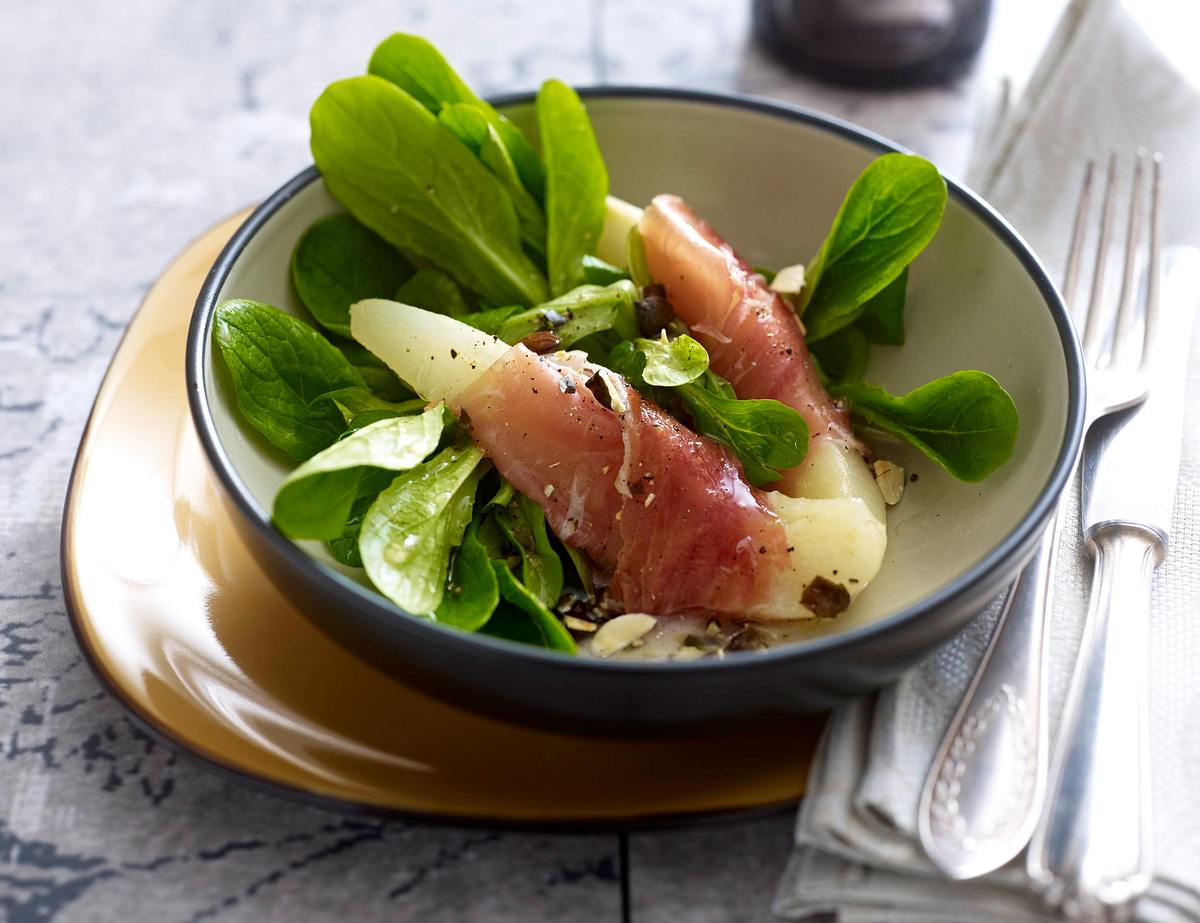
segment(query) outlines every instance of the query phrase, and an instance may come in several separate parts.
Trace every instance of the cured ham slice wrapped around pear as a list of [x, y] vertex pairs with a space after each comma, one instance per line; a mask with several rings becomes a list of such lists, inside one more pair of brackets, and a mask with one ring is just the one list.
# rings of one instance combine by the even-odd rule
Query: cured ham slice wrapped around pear
[[704, 613], [765, 621], [807, 618], [815, 614], [813, 587], [840, 583], [852, 599], [879, 570], [886, 542], [880, 495], [869, 475], [862, 495], [791, 497], [749, 486], [736, 462], [721, 445], [694, 433], [624, 384], [624, 380], [574, 351], [538, 356], [520, 344], [512, 347], [455, 320], [395, 302], [373, 299], [352, 306], [353, 337], [381, 358], [427, 400], [447, 402], [506, 479], [541, 506], [556, 536], [585, 553], [608, 582], [608, 600], [627, 610], [657, 614]]
[[783, 473], [777, 489], [792, 496], [869, 496], [883, 521], [883, 503], [876, 504], [870, 488], [873, 477], [863, 459], [863, 446], [851, 430], [848, 413], [828, 396], [819, 380], [804, 339], [803, 326], [793, 310], [736, 253], [731, 246], [677, 196], [659, 194], [643, 212], [638, 225], [644, 243], [647, 267], [654, 279], [663, 285], [675, 311], [709, 353], [712, 369], [728, 380], [740, 398], [772, 398], [792, 407], [804, 416], [810, 431], [809, 451], [802, 465]]

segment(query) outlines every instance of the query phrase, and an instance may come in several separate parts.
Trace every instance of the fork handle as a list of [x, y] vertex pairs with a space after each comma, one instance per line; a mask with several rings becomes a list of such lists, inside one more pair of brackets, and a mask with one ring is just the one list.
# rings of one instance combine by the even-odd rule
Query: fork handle
[[989, 645], [931, 765], [918, 809], [918, 831], [927, 855], [948, 876], [959, 879], [977, 877], [1004, 865], [1025, 847], [1039, 815], [1046, 777], [1047, 727], [1045, 698], [1046, 602], [1053, 571], [1060, 517], [1056, 515], [1046, 529], [1038, 548], [1013, 585]]
[[1087, 535], [1095, 560], [1091, 597], [1079, 657], [1073, 674], [1052, 765], [1047, 808], [1030, 844], [1026, 867], [1032, 881], [1050, 903], [1061, 907], [1071, 920], [1125, 919], [1151, 878], [1151, 841], [1147, 731], [1147, 633], [1152, 575], [1166, 550], [1162, 536], [1147, 527], [1125, 522], [1105, 522], [1093, 527]]

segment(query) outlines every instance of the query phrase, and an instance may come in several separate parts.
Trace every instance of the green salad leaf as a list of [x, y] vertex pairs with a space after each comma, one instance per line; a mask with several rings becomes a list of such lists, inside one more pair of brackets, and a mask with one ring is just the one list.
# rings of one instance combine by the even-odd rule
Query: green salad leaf
[[459, 447], [450, 446], [424, 462], [397, 476], [390, 486], [382, 491], [368, 510], [361, 525], [358, 545], [364, 568], [375, 587], [405, 612], [433, 616], [444, 596], [452, 549], [460, 544], [471, 517], [477, 483], [483, 473], [484, 453], [477, 446]]
[[561, 559], [551, 543], [543, 510], [533, 501], [521, 494], [512, 504], [496, 512], [497, 522], [520, 556], [520, 578], [525, 587], [541, 602], [548, 607], [556, 604], [562, 593], [564, 578]]
[[851, 325], [812, 345], [810, 352], [817, 362], [819, 370], [823, 375], [826, 386], [831, 383], [861, 380], [866, 367], [870, 348], [867, 336], [858, 325]]
[[424, 268], [419, 270], [399, 288], [391, 298], [396, 301], [460, 319], [470, 312], [470, 307], [460, 286], [447, 275], [439, 270], [431, 268]]
[[373, 52], [368, 67], [368, 73], [384, 78], [405, 90], [427, 109], [435, 113], [448, 104], [457, 102], [476, 104], [483, 103], [454, 70], [435, 46], [420, 36], [402, 33], [395, 33], [382, 41]]
[[850, 189], [817, 256], [806, 269], [806, 284], [800, 296], [807, 341], [812, 344], [855, 321], [867, 303], [895, 280], [929, 242], [940, 224], [947, 196], [945, 181], [930, 162], [917, 156], [894, 153], [878, 157], [863, 172]]
[[522, 249], [519, 223], [510, 197], [491, 171], [423, 106], [394, 84], [372, 75], [333, 82], [319, 97], [310, 113], [312, 154], [330, 192], [362, 223], [403, 251], [420, 256], [494, 304], [538, 304], [549, 297], [544, 276]]
[[536, 151], [516, 126], [473, 92], [432, 44], [417, 35], [397, 33], [386, 39], [377, 47], [370, 60], [368, 72], [394, 83], [414, 97], [429, 111], [436, 114], [456, 104], [464, 105], [481, 113], [489, 124], [495, 127], [525, 186], [541, 202], [545, 182], [543, 165]]
[[520, 224], [522, 239], [528, 251], [544, 261], [546, 242], [546, 220], [540, 201], [525, 185], [496, 125], [489, 122], [488, 114], [482, 106], [466, 103], [454, 103], [444, 106], [438, 113], [438, 120], [475, 153], [501, 183], [510, 196]]
[[892, 435], [916, 447], [955, 477], [968, 482], [980, 481], [1008, 460], [1012, 453], [1018, 432], [1018, 414], [1012, 398], [992, 376], [980, 371], [965, 370], [937, 379], [902, 395], [892, 395], [883, 388], [860, 382], [832, 386], [831, 394], [848, 400], [853, 414], [865, 424]]
[[725, 445], [741, 462], [745, 476], [754, 486], [763, 486], [779, 479], [782, 471], [800, 464], [807, 452], [808, 428], [803, 416], [791, 407], [770, 399], [738, 400], [728, 382], [707, 368], [695, 379], [669, 389], [652, 386], [645, 380], [646, 356], [637, 343], [627, 341], [619, 344], [609, 353], [608, 366], [623, 375], [629, 383], [667, 410], [678, 404], [695, 431]]
[[895, 279], [862, 306], [862, 311], [855, 325], [861, 329], [870, 343], [898, 346], [903, 345], [905, 340], [904, 313], [908, 275], [907, 266]]
[[584, 279], [587, 284], [605, 286], [625, 280], [629, 280], [630, 276], [625, 270], [606, 262], [598, 257], [588, 254], [583, 257]]
[[644, 240], [639, 227], [635, 224], [630, 230], [627, 238], [626, 257], [629, 268], [630, 278], [639, 289], [645, 288], [655, 283], [649, 271]]
[[546, 254], [547, 232], [546, 218], [541, 205], [524, 186], [509, 151], [504, 145], [495, 126], [488, 123], [478, 153], [479, 159], [496, 177], [509, 195], [516, 212], [521, 232], [521, 239], [528, 251], [544, 261]]
[[339, 349], [372, 392], [383, 399], [391, 401], [403, 401], [414, 397], [413, 392], [403, 384], [391, 369], [380, 359], [356, 341], [339, 337], [331, 341]]
[[608, 174], [585, 108], [575, 91], [560, 81], [545, 81], [538, 93], [536, 107], [546, 171], [547, 260], [550, 289], [554, 295], [561, 295], [585, 283], [583, 256], [593, 254], [603, 228], [607, 211]]
[[359, 486], [365, 471], [375, 468], [397, 471], [408, 470], [422, 461], [437, 448], [447, 421], [447, 411], [440, 405], [419, 414], [382, 420], [355, 431], [303, 463], [289, 474], [275, 497], [273, 515], [276, 525], [292, 539], [337, 539], [342, 533], [353, 504], [360, 497]]
[[384, 469], [365, 469], [359, 480], [358, 493], [351, 507], [341, 532], [337, 537], [328, 540], [326, 544], [331, 556], [340, 563], [350, 567], [361, 568], [362, 562], [358, 546], [358, 538], [362, 521], [378, 494], [390, 484], [395, 476], [395, 472]]
[[540, 306], [530, 309], [524, 309], [518, 306], [505, 306], [470, 313], [458, 319], [462, 322], [494, 336], [498, 336], [500, 328], [508, 319], [520, 314], [528, 313], [529, 319], [530, 330], [545, 329], [546, 323], [542, 316]]
[[632, 317], [637, 296], [636, 290], [628, 280], [622, 280], [606, 287], [583, 285], [555, 299], [531, 309], [496, 309], [460, 319], [511, 343], [516, 343], [532, 332], [551, 329], [558, 335], [565, 349], [588, 336], [617, 327], [625, 316]]
[[747, 479], [756, 486], [763, 486], [779, 479], [783, 471], [801, 464], [807, 452], [809, 432], [804, 418], [793, 408], [771, 399], [740, 400], [727, 394], [709, 379], [703, 384], [693, 382], [678, 390], [684, 405], [692, 417], [696, 430], [723, 444], [733, 452], [741, 462]]
[[435, 612], [436, 621], [464, 631], [473, 632], [483, 627], [492, 616], [500, 600], [498, 581], [489, 554], [479, 539], [477, 523], [473, 520], [467, 527], [461, 543], [454, 554], [444, 595]]
[[297, 291], [308, 310], [323, 327], [340, 336], [350, 337], [349, 307], [355, 302], [372, 297], [389, 297], [413, 272], [411, 266], [391, 245], [347, 214], [335, 214], [317, 220], [302, 235], [293, 252], [291, 267], [293, 280]]
[[547, 648], [546, 636], [534, 621], [526, 612], [511, 604], [503, 597], [489, 620], [480, 630], [480, 634], [534, 647]]
[[596, 599], [596, 591], [591, 568], [582, 552], [572, 546], [562, 543], [562, 547], [572, 563], [574, 571], [579, 581], [579, 585], [590, 599]]
[[[541, 510], [534, 504], [517, 494], [509, 483], [501, 478], [501, 485], [495, 496], [476, 512], [474, 523], [478, 540], [489, 560], [501, 599], [479, 630], [486, 634], [522, 643], [570, 652], [575, 650], [574, 641], [543, 599], [553, 596], [554, 588], [546, 583], [547, 576], [553, 581], [555, 568], [535, 559], [553, 555], [553, 548], [545, 533], [544, 520], [538, 525]], [[516, 548], [523, 575], [520, 579], [511, 569], [510, 548]], [[523, 529], [530, 530], [515, 540], [510, 535]], [[509, 516], [507, 529], [497, 520]], [[523, 511], [517, 504], [530, 504]], [[556, 571], [561, 580], [561, 563]], [[523, 580], [530, 579], [533, 590]]]
[[487, 135], [488, 122], [486, 114], [479, 106], [468, 103], [450, 103], [436, 111], [439, 121], [447, 128], [477, 155]]
[[550, 649], [571, 653], [576, 652], [576, 643], [563, 624], [538, 597], [516, 577], [503, 561], [493, 561], [492, 566], [497, 578], [501, 597], [528, 616], [533, 629], [532, 638], [528, 631], [521, 632], [522, 639]]
[[[343, 418], [348, 425], [370, 413], [378, 413], [380, 419], [402, 415], [420, 410], [428, 403], [419, 397], [400, 402], [387, 401], [365, 387], [353, 386], [332, 391], [320, 396], [319, 400], [331, 400], [342, 414]], [[361, 424], [355, 428], [361, 428]]]
[[366, 386], [361, 376], [340, 351], [308, 324], [268, 305], [245, 299], [223, 301], [214, 311], [213, 338], [232, 379], [238, 406], [244, 418], [273, 444], [297, 460], [305, 460], [333, 443], [344, 430], [344, 418], [334, 402], [321, 397], [340, 388]]
[[642, 370], [642, 379], [651, 386], [664, 387], [678, 387], [700, 378], [709, 367], [709, 357], [704, 347], [690, 336], [682, 335], [672, 340], [639, 338], [633, 342], [645, 358], [645, 364]]

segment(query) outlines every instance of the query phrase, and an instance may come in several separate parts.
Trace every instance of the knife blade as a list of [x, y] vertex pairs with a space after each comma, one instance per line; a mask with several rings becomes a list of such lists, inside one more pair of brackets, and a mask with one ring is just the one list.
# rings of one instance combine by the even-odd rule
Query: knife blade
[[1136, 899], [1148, 889], [1153, 869], [1153, 836], [1151, 827], [1147, 641], [1153, 573], [1166, 554], [1179, 471], [1184, 420], [1184, 396], [1193, 317], [1200, 285], [1200, 252], [1190, 248], [1167, 253], [1156, 349], [1151, 359], [1149, 396], [1141, 406], [1113, 420], [1094, 424], [1085, 445], [1082, 468], [1082, 527], [1095, 563], [1087, 617], [1056, 744], [1050, 776], [1049, 798], [1026, 855], [1026, 870], [1035, 889], [1072, 919], [1125, 919]]
[[1183, 426], [1184, 396], [1190, 343], [1197, 295], [1200, 291], [1200, 251], [1188, 246], [1167, 251], [1161, 303], [1163, 334], [1154, 364], [1149, 395], [1143, 405], [1097, 422], [1089, 432], [1082, 457], [1082, 526], [1085, 539], [1106, 522], [1130, 522], [1147, 527], [1160, 534], [1164, 543], [1168, 542], [1178, 478]]

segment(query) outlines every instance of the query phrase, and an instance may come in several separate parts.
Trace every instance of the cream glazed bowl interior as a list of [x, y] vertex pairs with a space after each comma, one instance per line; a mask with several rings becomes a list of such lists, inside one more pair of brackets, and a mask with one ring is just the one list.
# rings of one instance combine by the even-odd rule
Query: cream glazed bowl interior
[[[873, 348], [866, 378], [899, 393], [957, 369], [980, 369], [995, 375], [1012, 395], [1019, 410], [1020, 430], [1013, 458], [981, 484], [962, 484], [907, 447], [879, 442], [880, 452], [917, 475], [898, 506], [889, 509], [887, 554], [881, 573], [840, 618], [806, 625], [795, 639], [767, 650], [685, 662], [634, 662], [572, 658], [483, 636], [462, 634], [402, 613], [312, 543], [294, 546], [272, 527], [268, 510], [290, 464], [240, 419], [230, 382], [214, 361], [211, 326], [214, 307], [228, 297], [252, 298], [304, 317], [290, 278], [290, 257], [297, 239], [315, 219], [341, 209], [312, 167], [271, 195], [236, 233], [214, 266], [198, 299], [187, 347], [188, 388], [193, 418], [210, 462], [247, 542], [279, 585], [323, 628], [382, 667], [460, 703], [514, 718], [579, 728], [655, 731], [666, 726], [720, 723], [822, 709], [890, 681], [976, 615], [1027, 559], [1065, 484], [1082, 434], [1083, 380], [1080, 353], [1061, 299], [1034, 255], [1006, 222], [976, 196], [951, 182], [942, 228], [909, 272], [906, 346]], [[668, 90], [605, 88], [583, 93], [608, 166], [612, 194], [641, 205], [660, 192], [678, 193], [753, 265], [781, 266], [807, 260], [815, 253], [851, 183], [871, 159], [896, 147], [855, 127], [811, 112], [748, 98]], [[532, 134], [532, 105], [528, 96], [494, 101]]]

